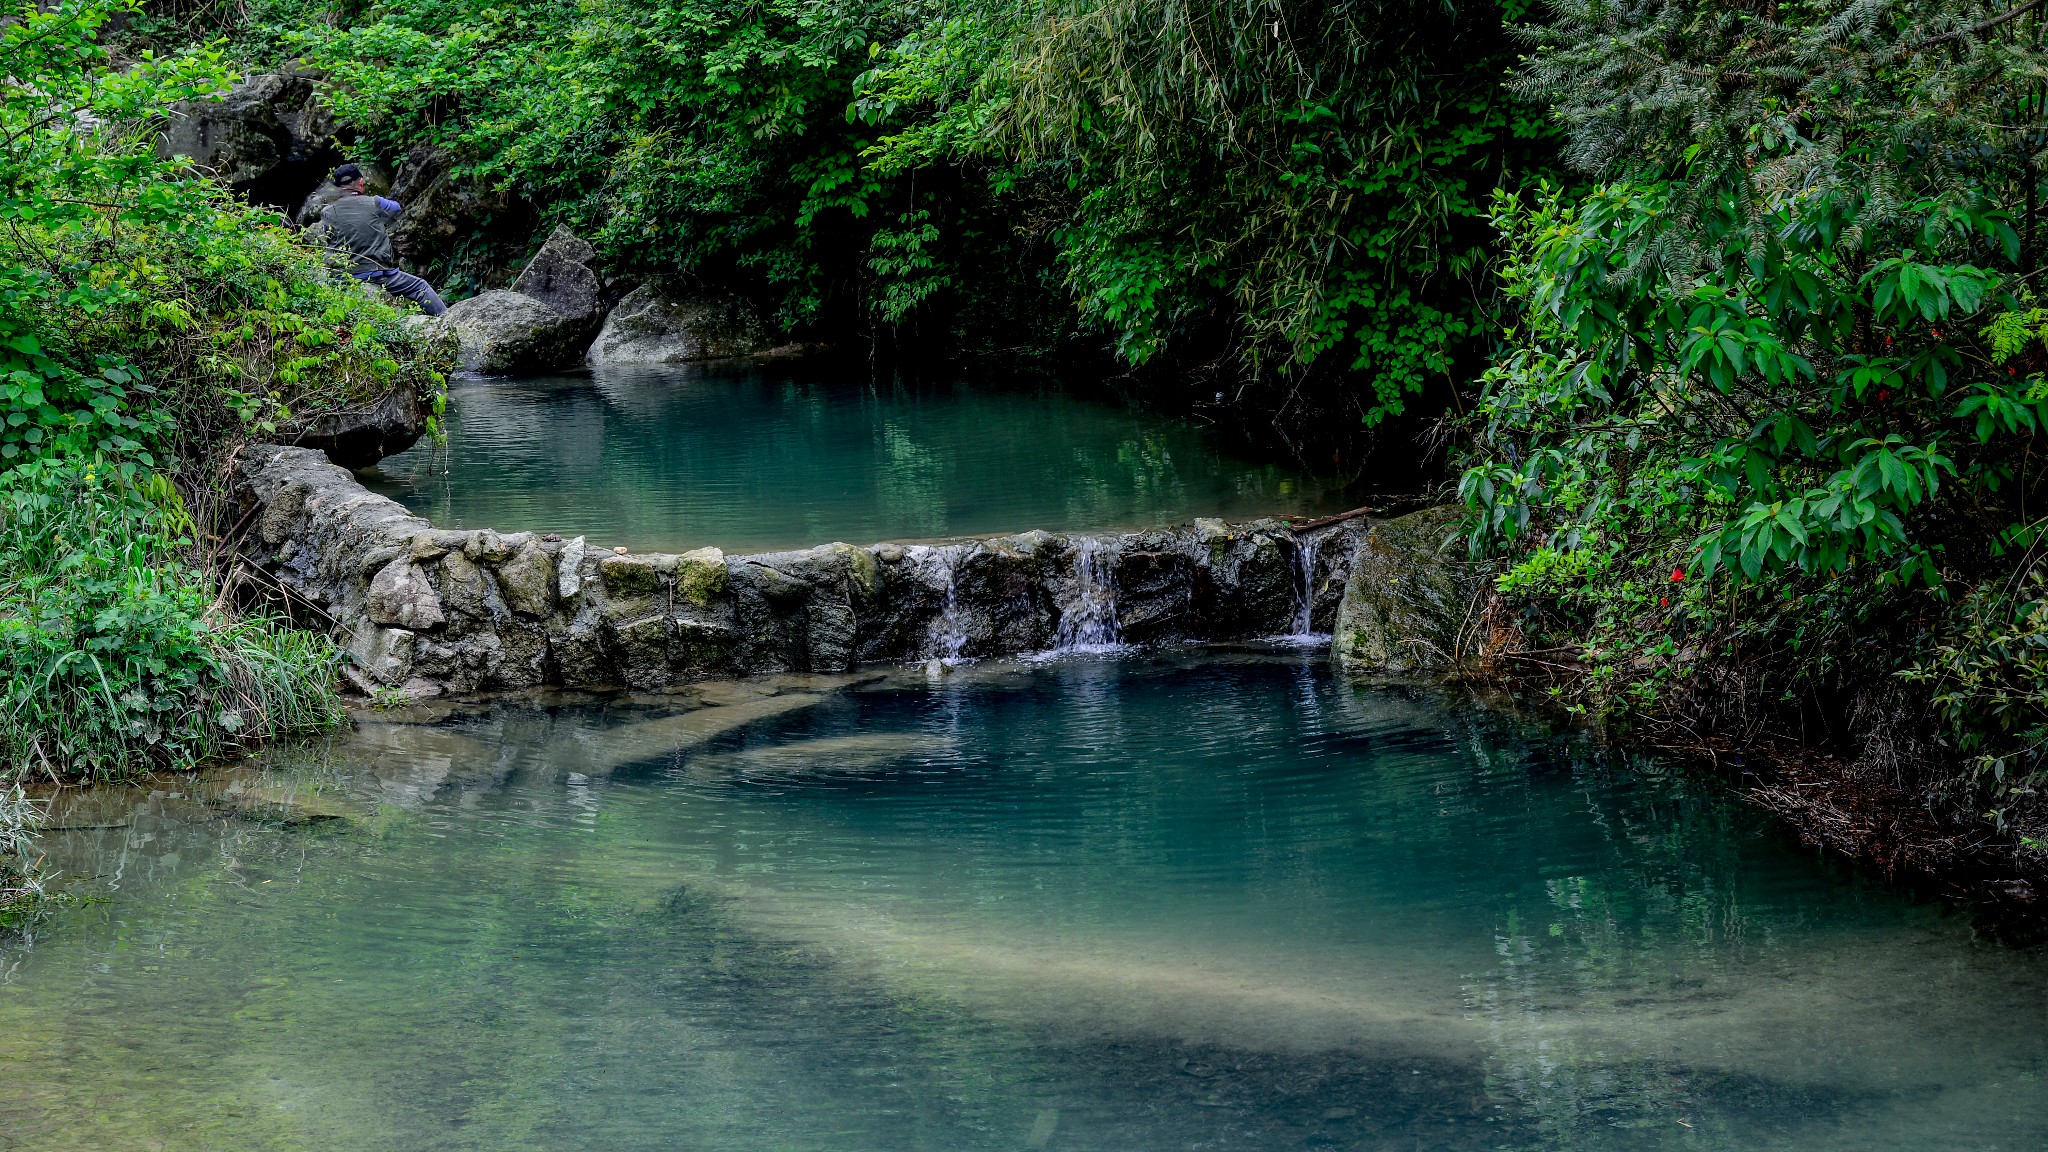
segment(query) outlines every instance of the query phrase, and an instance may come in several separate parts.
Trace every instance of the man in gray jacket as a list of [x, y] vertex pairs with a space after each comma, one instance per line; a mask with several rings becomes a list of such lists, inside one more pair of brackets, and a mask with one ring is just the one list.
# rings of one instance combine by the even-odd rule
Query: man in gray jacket
[[336, 168], [333, 175], [337, 196], [320, 209], [318, 227], [329, 247], [349, 255], [351, 276], [379, 286], [391, 294], [415, 301], [430, 316], [444, 313], [448, 309], [429, 282], [399, 269], [388, 228], [402, 210], [398, 202], [382, 197], [365, 194], [365, 180], [357, 164], [345, 163]]

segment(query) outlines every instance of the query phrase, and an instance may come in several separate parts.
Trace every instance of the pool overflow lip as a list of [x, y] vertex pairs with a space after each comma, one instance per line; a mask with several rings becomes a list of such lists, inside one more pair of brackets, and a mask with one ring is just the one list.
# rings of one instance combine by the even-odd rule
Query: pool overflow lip
[[1092, 535], [1035, 531], [948, 543], [844, 544], [735, 557], [711, 546], [680, 554], [634, 553], [539, 533], [441, 529], [366, 488], [316, 450], [251, 444], [233, 462], [243, 528], [234, 543], [252, 578], [333, 631], [349, 653], [345, 676], [362, 691], [418, 697], [548, 687], [656, 688], [715, 675], [848, 671], [865, 662], [903, 663], [1114, 651], [1129, 645], [1285, 638], [1298, 643], [1332, 632], [1331, 652], [1345, 668], [1406, 674], [1440, 672], [1461, 657], [1480, 571], [1442, 546], [1456, 509], [1434, 508], [1383, 521], [1355, 512], [1295, 526], [1273, 519], [1234, 524], [1208, 518], [1172, 528]]

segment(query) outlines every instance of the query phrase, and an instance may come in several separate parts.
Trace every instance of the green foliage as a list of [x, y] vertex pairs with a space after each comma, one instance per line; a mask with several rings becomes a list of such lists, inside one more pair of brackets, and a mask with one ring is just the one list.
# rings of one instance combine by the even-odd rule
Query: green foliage
[[1732, 709], [1813, 707], [1839, 724], [1848, 709], [1896, 690], [1898, 672], [1934, 693], [1923, 731], [1978, 756], [1987, 780], [2031, 759], [2047, 714], [2034, 669], [2032, 601], [2002, 589], [2032, 584], [2008, 559], [2032, 543], [2033, 443], [2048, 418], [2042, 315], [2025, 286], [2039, 267], [2037, 140], [2044, 127], [2036, 27], [1958, 3], [1804, 4], [1768, 14], [1719, 0], [1636, 7], [1563, 0], [1517, 84], [1525, 96], [1551, 102], [1570, 131], [1567, 155], [1604, 182], [1576, 198], [1545, 188], [1496, 198], [1495, 219], [1510, 249], [1504, 281], [1522, 313], [1486, 381], [1460, 494], [1471, 510], [1471, 546], [1511, 557], [1502, 585], [1534, 641], [1573, 651], [1583, 701], [1606, 716], [1669, 715], [1672, 704], [1718, 690]]
[[300, 4], [272, 2], [257, 15], [289, 28], [282, 40], [333, 71], [328, 95], [339, 115], [366, 128], [368, 147], [394, 160], [423, 143], [439, 146], [457, 158], [457, 177], [514, 190], [546, 207], [551, 223], [568, 223], [631, 269], [732, 283], [769, 296], [787, 326], [812, 321], [836, 286], [832, 276], [857, 266], [872, 228], [863, 222], [890, 191], [862, 172], [858, 157], [868, 139], [842, 115], [859, 62], [826, 11], [799, 0], [697, 0], [671, 5], [599, 0], [577, 5], [466, 0], [403, 0], [331, 29]]
[[1931, 687], [1935, 710], [1967, 759], [1974, 792], [1991, 797], [1994, 818], [2002, 819], [2006, 805], [2035, 791], [2043, 773], [2044, 749], [2048, 749], [2048, 574], [2036, 566], [2017, 584], [1987, 583], [1971, 590], [1948, 621], [1930, 656], [1904, 671], [1906, 681]]
[[44, 804], [26, 794], [19, 782], [0, 786], [0, 929], [13, 928], [29, 920], [47, 901], [43, 883], [37, 874], [39, 860], [31, 858], [34, 835], [44, 822]]
[[808, 328], [984, 316], [1062, 282], [1078, 318], [1132, 364], [1233, 355], [1249, 378], [1320, 375], [1328, 388], [1354, 390], [1368, 419], [1400, 411], [1429, 380], [1447, 381], [1486, 339], [1492, 236], [1485, 223], [1488, 192], [1544, 161], [1550, 132], [1534, 109], [1501, 90], [1507, 59], [1498, 10], [1418, 4], [1384, 8], [1295, 0], [1254, 10], [1220, 3], [1160, 7], [1123, 0], [936, 0], [897, 6], [865, 0], [591, 0], [578, 4], [484, 0], [395, 0], [362, 13], [309, 0], [261, 0], [255, 36], [329, 68], [331, 104], [388, 160], [428, 142], [456, 156], [461, 176], [522, 196], [590, 238], [621, 268], [741, 287], [764, 298], [785, 327]]
[[0, 223], [0, 466], [47, 453], [106, 453], [150, 464], [163, 454], [192, 457], [243, 431], [260, 432], [402, 386], [437, 395], [442, 383], [433, 358], [404, 329], [396, 311], [357, 290], [272, 217], [237, 202], [222, 188], [155, 158], [153, 138], [171, 101], [225, 88], [230, 78], [215, 51], [197, 49], [117, 70], [97, 40], [98, 29], [125, 5], [81, 0], [0, 30], [0, 55], [8, 82], [0, 87]]
[[[1160, 6], [1129, 0], [1060, 0], [979, 18], [1005, 38], [964, 102], [945, 111], [983, 130], [977, 149], [1013, 159], [1011, 179], [1044, 181], [1066, 191], [1067, 211], [1050, 232], [1082, 316], [1111, 334], [1124, 358], [1137, 365], [1217, 321], [1227, 325], [1247, 374], [1297, 375], [1316, 367], [1346, 375], [1368, 423], [1398, 412], [1432, 378], [1446, 381], [1486, 324], [1492, 242], [1484, 226], [1488, 193], [1545, 163], [1549, 131], [1535, 108], [1513, 100], [1500, 88], [1507, 61], [1496, 7], [1416, 4], [1373, 6], [1298, 0], [1254, 7], [1215, 2]], [[938, 37], [923, 37], [866, 78], [862, 108], [873, 108], [876, 91], [907, 95]], [[976, 54], [940, 50], [938, 69]], [[945, 136], [971, 140], [966, 123]]]
[[225, 603], [199, 561], [196, 524], [181, 491], [213, 507], [214, 456], [241, 439], [400, 387], [438, 396], [441, 367], [388, 306], [375, 301], [296, 237], [203, 178], [155, 157], [153, 141], [171, 101], [224, 89], [231, 78], [211, 48], [115, 62], [101, 32], [126, 3], [74, 0], [46, 10], [32, 7], [0, 31], [0, 436], [0, 774], [111, 778], [143, 770], [186, 767], [246, 742], [335, 720], [331, 645]]
[[202, 572], [182, 560], [191, 547], [190, 522], [173, 487], [130, 466], [73, 458], [39, 460], [0, 474], [0, 684], [0, 762], [37, 775], [114, 779], [153, 769], [183, 769], [249, 741], [324, 725], [338, 718], [338, 704], [326, 675], [308, 673], [333, 658], [326, 640], [275, 626], [260, 617], [234, 617], [218, 602]]

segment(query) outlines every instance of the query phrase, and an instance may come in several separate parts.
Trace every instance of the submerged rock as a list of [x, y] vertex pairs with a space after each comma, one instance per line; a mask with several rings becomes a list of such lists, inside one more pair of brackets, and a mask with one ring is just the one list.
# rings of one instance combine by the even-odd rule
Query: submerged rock
[[863, 773], [906, 760], [944, 757], [957, 751], [956, 739], [915, 732], [875, 732], [801, 740], [704, 757], [691, 764], [693, 774], [767, 778], [819, 777]]
[[539, 300], [510, 290], [490, 290], [455, 304], [433, 323], [457, 339], [459, 368], [464, 371], [489, 376], [542, 372], [574, 365], [580, 354], [579, 324]]
[[737, 297], [696, 296], [672, 297], [650, 286], [640, 286], [624, 297], [605, 319], [602, 327], [586, 356], [591, 365], [657, 365], [749, 356], [766, 351], [765, 330], [749, 304]]
[[1456, 543], [1448, 543], [1465, 511], [1458, 505], [1433, 507], [1389, 521], [1374, 521], [1355, 548], [1332, 640], [1332, 657], [1340, 668], [1361, 672], [1397, 674], [1452, 671], [1477, 659], [1484, 639], [1477, 631], [1477, 619], [1491, 570], [1468, 560]]

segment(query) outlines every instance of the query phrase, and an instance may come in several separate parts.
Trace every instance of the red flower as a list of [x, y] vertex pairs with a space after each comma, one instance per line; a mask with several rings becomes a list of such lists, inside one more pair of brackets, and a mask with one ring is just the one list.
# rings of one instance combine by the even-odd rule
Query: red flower
[[1669, 604], [1668, 597], [1660, 597], [1659, 604], [1660, 602], [1660, 607], [1668, 607]]
[[1686, 578], [1685, 573], [1682, 567], [1674, 567], [1670, 576], [1670, 582], [1674, 583], [1683, 582]]

